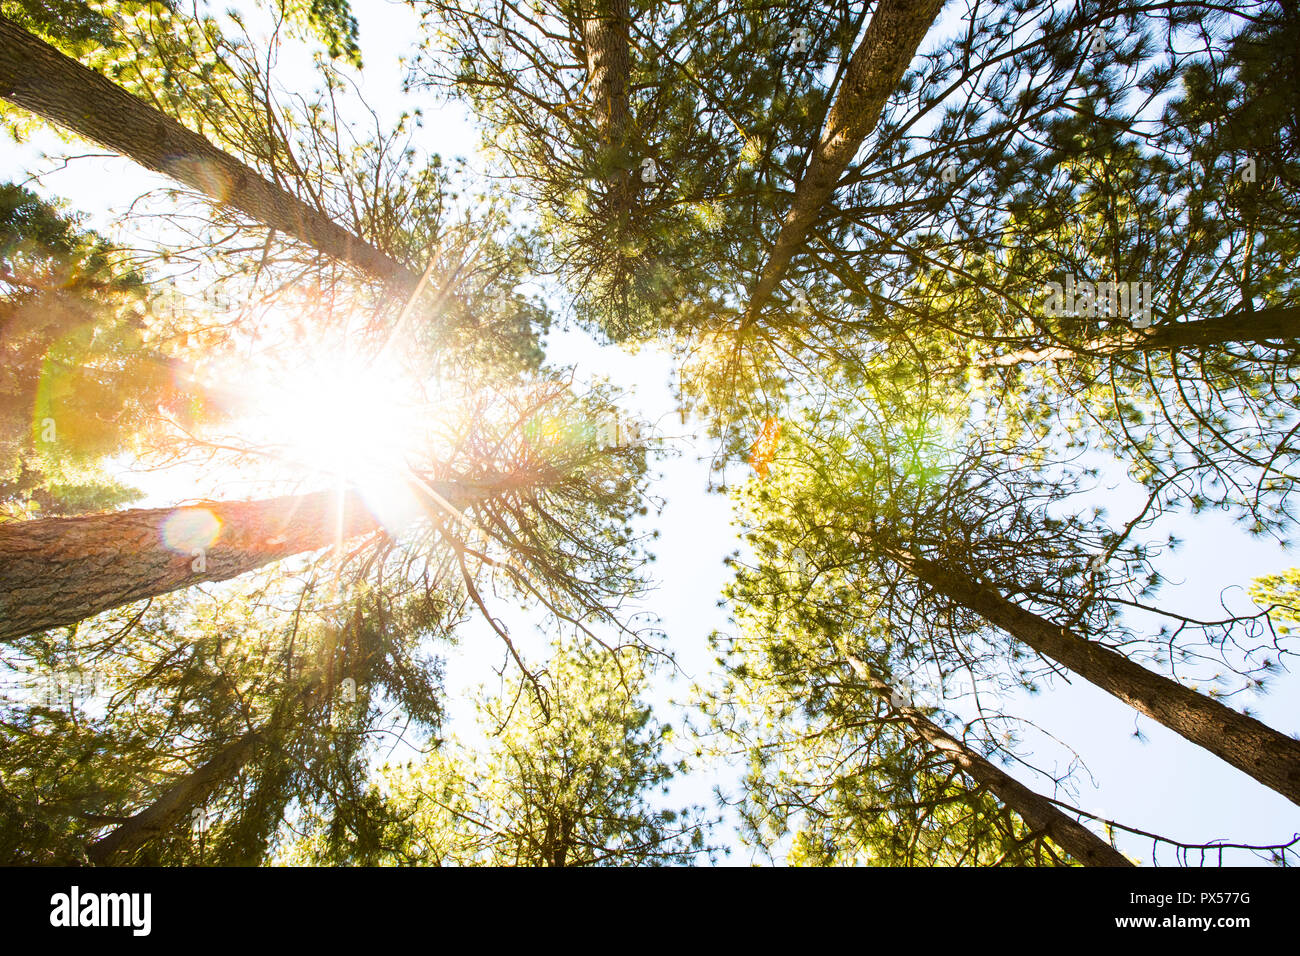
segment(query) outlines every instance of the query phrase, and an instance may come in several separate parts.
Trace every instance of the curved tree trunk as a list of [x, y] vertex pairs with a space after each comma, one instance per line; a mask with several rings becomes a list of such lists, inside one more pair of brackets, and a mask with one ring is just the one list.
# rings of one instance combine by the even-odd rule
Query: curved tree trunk
[[[921, 711], [909, 706], [896, 706], [895, 709], [927, 744], [946, 755], [966, 774], [994, 794], [1004, 805], [1018, 814], [1035, 833], [1048, 837], [1079, 862], [1088, 866], [1133, 867], [1133, 863], [1108, 843], [1062, 811], [1050, 801], [1018, 781], [927, 719]], [[873, 675], [864, 663], [850, 656], [848, 660], [860, 678], [867, 682], [873, 692], [887, 699], [891, 697], [891, 687]]]
[[802, 248], [808, 234], [867, 135], [875, 128], [885, 103], [904, 74], [925, 35], [938, 16], [945, 0], [879, 0], [861, 43], [854, 52], [830, 110], [819, 141], [794, 196], [760, 278], [751, 295], [743, 325], [752, 325], [779, 283], [795, 254]]
[[1114, 650], [1084, 638], [1009, 601], [993, 589], [926, 559], [891, 550], [886, 555], [939, 593], [972, 610], [1045, 657], [1055, 661], [1144, 714], [1238, 768], [1295, 803], [1300, 804], [1300, 741], [1170, 679], [1147, 669]]
[[1074, 359], [1149, 351], [1174, 350], [1252, 343], [1259, 344], [1300, 340], [1300, 307], [1278, 307], [1247, 313], [1239, 313], [1200, 321], [1168, 323], [1144, 329], [1131, 329], [1114, 336], [1101, 337], [1076, 345], [1050, 345], [1039, 348], [1028, 348], [983, 360], [978, 363], [981, 367], [1003, 367], [1042, 361]]
[[330, 256], [352, 264], [380, 278], [413, 287], [419, 278], [405, 267], [329, 219], [326, 215], [272, 183], [203, 137], [7, 19], [0, 17], [0, 97], [207, 195], [216, 202], [236, 208], [265, 225], [295, 237]]

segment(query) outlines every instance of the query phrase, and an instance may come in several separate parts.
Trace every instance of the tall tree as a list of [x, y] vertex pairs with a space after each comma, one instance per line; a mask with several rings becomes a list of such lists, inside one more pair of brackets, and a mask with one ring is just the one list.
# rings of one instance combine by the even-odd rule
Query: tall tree
[[1300, 805], [1300, 741], [1224, 704], [1146, 668], [1102, 644], [1086, 640], [1061, 625], [1019, 607], [994, 590], [927, 559], [885, 547], [882, 552], [941, 595], [977, 613], [1045, 657], [1054, 660], [1090, 682]]
[[[435, 730], [440, 714], [439, 667], [428, 646], [463, 618], [465, 601], [443, 580], [404, 597], [337, 582], [327, 575], [265, 571], [212, 598], [171, 597], [95, 620], [67, 640], [36, 636], [15, 645], [25, 662], [33, 683], [23, 695], [6, 695], [4, 780], [13, 805], [0, 814], [0, 852], [10, 859], [125, 863], [194, 862], [256, 863], [264, 859], [298, 809], [349, 799], [365, 786], [367, 743], [380, 734], [400, 734], [403, 725]], [[72, 661], [80, 666], [81, 688], [62, 683]], [[24, 843], [23, 829], [41, 838]]]
[[705, 705], [724, 740], [743, 746], [751, 764], [739, 805], [747, 836], [770, 851], [791, 836], [789, 860], [820, 865], [867, 863], [871, 865], [1058, 865], [1073, 860], [1083, 865], [1130, 866], [1129, 860], [1051, 801], [1021, 783], [978, 751], [983, 720], [957, 726], [950, 716], [922, 706], [881, 676], [887, 665], [870, 666], [840, 646], [844, 637], [792, 617], [774, 600], [755, 607], [740, 603], [734, 616], [741, 631], [731, 639], [715, 634], [715, 644], [725, 651], [726, 681], [712, 688]]
[[[801, 577], [807, 587], [825, 572], [833, 582], [848, 568], [868, 607], [899, 629], [895, 644], [909, 655], [941, 657], [945, 667], [985, 668], [997, 658], [964, 635], [993, 625], [1045, 659], [1056, 662], [1292, 800], [1300, 802], [1300, 741], [1137, 662], [1123, 644], [1128, 630], [1119, 612], [1125, 608], [1172, 613], [1145, 601], [1159, 581], [1147, 550], [1126, 540], [1139, 522], [1116, 534], [1085, 514], [1068, 518], [1069, 480], [1051, 476], [1047, 462], [1040, 477], [1029, 457], [986, 418], [979, 433], [950, 439], [942, 414], [926, 409], [917, 389], [893, 383], [826, 406], [782, 430], [784, 475], [755, 490], [766, 548], [800, 549], [810, 557]], [[745, 599], [763, 604], [765, 576], [746, 576]], [[911, 404], [872, 406], [870, 396], [884, 393]], [[837, 617], [846, 612], [843, 596], [827, 594]], [[1122, 593], [1128, 582], [1135, 582], [1133, 598]], [[1113, 562], [1125, 570], [1112, 574], [1106, 568]], [[1020, 603], [1005, 595], [1019, 592]]]
[[878, 122], [881, 111], [899, 83], [943, 5], [944, 0], [881, 0], [875, 7], [865, 34], [849, 61], [819, 137], [782, 222], [781, 229], [747, 305], [746, 323], [755, 321], [834, 192], [839, 181]]
[[325, 821], [298, 852], [309, 858], [374, 863], [541, 866], [654, 865], [686, 863], [714, 851], [705, 843], [707, 824], [698, 808], [663, 809], [651, 798], [685, 767], [666, 759], [664, 752], [671, 744], [670, 728], [658, 724], [643, 700], [650, 663], [638, 649], [609, 650], [557, 647], [546, 666], [546, 709], [522, 685], [506, 686], [497, 697], [480, 697], [480, 726], [486, 745], [479, 751], [448, 740], [415, 767], [385, 769], [384, 783], [397, 825], [376, 854], [358, 859], [362, 845], [341, 821]]
[[264, 178], [210, 142], [8, 20], [0, 16], [0, 96], [51, 121], [202, 192], [216, 202], [230, 204], [272, 228], [297, 237], [308, 244], [380, 278], [410, 289], [419, 277], [409, 269], [332, 222], [318, 210]]
[[[1089, 866], [1132, 866], [1127, 858], [1059, 809], [1050, 801], [1037, 794], [928, 720], [917, 707], [901, 704], [895, 708], [925, 742], [936, 749], [951, 755], [953, 762], [981, 786], [987, 789], [1021, 816], [1035, 833], [1050, 837], [1077, 860]], [[890, 698], [896, 693], [861, 661], [850, 657], [849, 662], [874, 693], [883, 698]]]

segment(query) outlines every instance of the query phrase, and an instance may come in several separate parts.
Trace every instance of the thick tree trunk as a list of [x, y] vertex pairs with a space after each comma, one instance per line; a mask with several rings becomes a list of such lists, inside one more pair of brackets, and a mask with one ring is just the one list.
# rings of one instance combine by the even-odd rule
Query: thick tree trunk
[[1011, 602], [996, 591], [929, 560], [892, 551], [887, 555], [936, 591], [974, 611], [1042, 655], [1053, 660], [1296, 803], [1300, 805], [1300, 742], [1215, 700], [1145, 668], [1117, 652], [1078, 635]]
[[13, 23], [0, 16], [0, 97], [201, 192], [217, 202], [232, 206], [264, 224], [292, 236], [333, 257], [352, 264], [380, 278], [413, 287], [419, 278], [411, 271], [340, 226], [313, 207], [270, 182], [204, 138]]
[[374, 529], [378, 523], [354, 495], [322, 492], [245, 502], [217, 502], [176, 508], [138, 509], [62, 518], [0, 523], [0, 641], [46, 629], [75, 623], [99, 612], [203, 582], [225, 580], [294, 554], [316, 550]]
[[[630, 46], [630, 19], [629, 0], [588, 0], [580, 24], [582, 33], [589, 87], [594, 104], [594, 116], [603, 147], [622, 161], [627, 142], [629, 118]], [[611, 206], [616, 216], [625, 214], [630, 206], [633, 190], [633, 178], [639, 176], [639, 169], [629, 170], [620, 165], [610, 185]]]
[[1024, 349], [980, 361], [981, 367], [1003, 367], [1043, 361], [1098, 356], [1108, 356], [1147, 351], [1172, 350], [1253, 343], [1257, 344], [1291, 342], [1300, 339], [1300, 307], [1280, 307], [1198, 321], [1169, 323], [1144, 329], [1130, 329], [1114, 336], [1101, 337], [1076, 345], [1056, 345]]
[[945, 0], [879, 0], [862, 41], [853, 54], [813, 155], [799, 184], [775, 244], [750, 299], [744, 325], [752, 325], [784, 275], [794, 255], [801, 249], [809, 232], [867, 135], [875, 128], [884, 105], [905, 72], [926, 33], [937, 18]]
[[112, 863], [116, 859], [127, 859], [135, 851], [176, 825], [193, 807], [200, 806], [210, 793], [218, 787], [249, 760], [266, 739], [265, 730], [257, 730], [235, 739], [199, 768], [179, 780], [150, 805], [89, 846], [86, 854], [91, 862], [102, 865]]
[[[963, 772], [990, 791], [1007, 807], [1019, 815], [1034, 833], [1048, 837], [1079, 862], [1087, 866], [1132, 867], [1132, 863], [1112, 846], [1062, 811], [1050, 801], [1018, 781], [927, 719], [923, 713], [908, 705], [894, 708], [927, 744], [949, 757]], [[891, 697], [891, 689], [884, 681], [872, 674], [865, 664], [850, 656], [849, 661], [859, 677], [866, 681], [875, 693], [887, 699]]]
[[595, 0], [584, 14], [581, 23], [589, 85], [595, 105], [595, 117], [605, 145], [618, 148], [624, 145], [629, 116], [630, 22], [629, 0]]
[[[203, 582], [226, 580], [288, 556], [324, 548], [376, 529], [379, 524], [355, 493], [320, 492], [247, 502], [213, 502], [174, 508], [140, 509], [0, 524], [0, 640], [9, 640], [44, 629], [67, 625], [113, 608]], [[460, 481], [434, 482], [429, 487], [458, 510], [512, 486], [510, 477], [478, 482]]]

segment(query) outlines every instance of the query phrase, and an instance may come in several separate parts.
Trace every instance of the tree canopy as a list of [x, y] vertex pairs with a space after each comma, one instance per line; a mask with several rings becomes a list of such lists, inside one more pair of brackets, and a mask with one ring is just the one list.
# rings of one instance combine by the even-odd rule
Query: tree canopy
[[[1161, 833], [1089, 808], [1087, 755], [1031, 719], [1077, 680], [1129, 719], [1159, 723], [1201, 760], [1289, 805], [1300, 804], [1300, 737], [1274, 689], [1291, 688], [1300, 570], [1289, 568], [1299, 459], [1300, 19], [1292, 3], [813, 0], [408, 0], [383, 14], [410, 32], [371, 33], [381, 14], [345, 0], [250, 0], [224, 12], [206, 3], [1, 0], [0, 125], [13, 147], [0, 181], [0, 860], [85, 865], [702, 865], [738, 851], [799, 866], [1125, 866], [1162, 860], [1295, 863], [1298, 839], [1220, 840], [1239, 820], [1207, 804], [1202, 834]], [[663, 524], [731, 507], [738, 546], [701, 532], [691, 549], [724, 567], [724, 624], [664, 627], [670, 605], [652, 563]], [[1273, 563], [1256, 575], [1184, 546], [1217, 514]], [[669, 414], [589, 355], [626, 355], [668, 368]], [[105, 155], [155, 187], [109, 176], [63, 193], [51, 188]], [[709, 466], [688, 491], [664, 473], [702, 447]], [[1210, 569], [1223, 593], [1211, 608], [1178, 579]], [[459, 116], [479, 147], [455, 156]]]

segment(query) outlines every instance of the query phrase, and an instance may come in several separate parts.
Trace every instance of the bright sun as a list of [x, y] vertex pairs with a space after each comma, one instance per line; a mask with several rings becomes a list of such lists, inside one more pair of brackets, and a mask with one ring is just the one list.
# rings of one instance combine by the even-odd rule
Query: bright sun
[[260, 403], [269, 411], [269, 424], [291, 454], [307, 467], [356, 481], [378, 470], [389, 473], [404, 471], [421, 445], [421, 426], [409, 381], [395, 371], [338, 363], [334, 365], [313, 364], [271, 386]]
[[410, 468], [424, 465], [431, 446], [430, 410], [420, 385], [395, 363], [366, 364], [341, 358], [311, 361], [289, 372], [245, 369], [238, 392], [238, 426], [244, 434], [256, 433], [256, 443], [278, 472], [287, 469], [295, 476], [355, 488], [386, 526], [403, 525], [422, 511], [421, 498]]

